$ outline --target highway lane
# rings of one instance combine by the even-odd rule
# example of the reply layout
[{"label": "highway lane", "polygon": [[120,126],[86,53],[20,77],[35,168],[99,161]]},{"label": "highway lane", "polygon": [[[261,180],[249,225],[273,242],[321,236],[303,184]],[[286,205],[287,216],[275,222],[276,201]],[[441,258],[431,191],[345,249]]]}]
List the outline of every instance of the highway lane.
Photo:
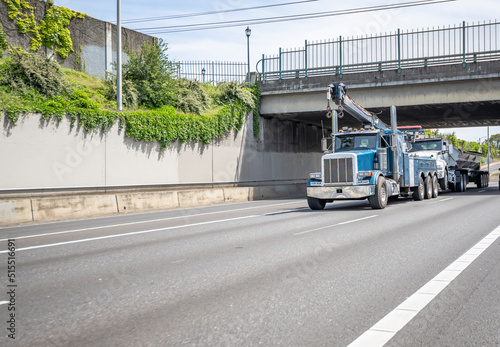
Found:
[{"label": "highway lane", "polygon": [[[493,184],[487,189],[468,189],[465,193],[444,193],[437,199],[415,202],[410,199],[401,199],[384,210],[371,210],[365,201],[337,202],[327,205],[326,211],[310,211],[304,200],[263,201],[93,219],[0,229],[0,239],[15,238],[17,267],[16,317],[17,343],[24,346],[87,346],[228,345],[346,346],[356,339],[500,225],[498,185]],[[387,345],[499,345],[498,312],[490,307],[498,307],[499,244],[498,239],[390,341]],[[0,306],[2,321],[7,321],[6,304]],[[0,253],[0,260],[7,264],[7,253]],[[2,336],[1,344],[10,341]],[[2,240],[2,252],[7,243]]]}]

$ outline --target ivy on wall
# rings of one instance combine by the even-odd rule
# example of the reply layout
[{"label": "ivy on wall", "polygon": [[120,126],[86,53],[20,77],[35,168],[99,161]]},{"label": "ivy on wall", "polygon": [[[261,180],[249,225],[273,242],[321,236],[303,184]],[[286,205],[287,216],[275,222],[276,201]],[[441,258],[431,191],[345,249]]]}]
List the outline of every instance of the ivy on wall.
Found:
[{"label": "ivy on wall", "polygon": [[84,19],[85,15],[79,12],[73,11],[64,7],[52,6],[52,1],[47,1],[50,7],[46,12],[45,17],[40,21],[40,25],[37,25],[34,12],[34,8],[25,0],[3,0],[6,4],[8,8],[8,17],[15,22],[20,34],[28,34],[30,38],[30,51],[36,52],[41,48],[42,44],[51,49],[55,48],[55,52],[63,59],[67,58],[70,52],[73,52],[73,44],[70,33],[67,27],[73,18]]},{"label": "ivy on wall", "polygon": [[0,24],[0,58],[4,57],[3,56],[3,51],[7,49],[8,47],[8,43],[6,38],[6,34],[1,23]]}]

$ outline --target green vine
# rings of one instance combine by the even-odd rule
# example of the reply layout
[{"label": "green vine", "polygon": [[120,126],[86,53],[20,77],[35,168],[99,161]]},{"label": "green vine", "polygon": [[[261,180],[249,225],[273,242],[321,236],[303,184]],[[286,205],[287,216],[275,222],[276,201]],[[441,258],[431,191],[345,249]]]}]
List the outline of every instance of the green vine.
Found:
[{"label": "green vine", "polygon": [[40,22],[40,26],[37,25],[34,13],[34,9],[26,0],[3,0],[6,4],[8,8],[8,17],[16,23],[19,33],[24,34],[29,34],[30,40],[30,51],[37,52],[40,48],[42,44],[51,49],[56,48],[55,52],[63,59],[67,58],[68,54],[74,51],[70,32],[67,27],[72,19],[76,17],[83,20],[86,15],[79,12],[73,11],[65,7],[51,6],[50,0],[48,3],[50,7],[46,12],[45,16]]},{"label": "green vine", "polygon": [[6,34],[1,23],[0,24],[0,58],[4,57],[3,56],[3,51],[7,49],[8,47],[8,42],[6,36]]},{"label": "green vine", "polygon": [[260,89],[257,83],[255,83],[252,87],[252,92],[254,99],[254,106],[252,110],[253,114],[253,131],[254,137],[259,137],[260,133],[260,121],[259,123],[260,115],[260,100],[261,94]]}]

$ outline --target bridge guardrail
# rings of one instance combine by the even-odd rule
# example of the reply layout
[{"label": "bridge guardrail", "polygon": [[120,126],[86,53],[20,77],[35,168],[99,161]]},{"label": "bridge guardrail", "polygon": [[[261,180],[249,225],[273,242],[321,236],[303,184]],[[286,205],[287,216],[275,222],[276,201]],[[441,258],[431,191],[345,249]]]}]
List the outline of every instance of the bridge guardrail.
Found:
[{"label": "bridge guardrail", "polygon": [[479,24],[468,24],[464,22],[458,26],[407,31],[403,32],[399,29],[393,33],[351,38],[340,37],[334,40],[323,40],[315,42],[305,41],[304,47],[284,50],[280,47],[278,55],[264,56],[257,64],[257,69],[262,81],[271,80],[277,80],[281,83],[282,79],[291,78],[307,78],[311,76],[326,75],[338,75],[341,79],[344,73],[390,70],[394,69],[399,72],[406,68],[448,64],[461,64],[465,67],[469,63],[485,60],[500,60],[500,43],[498,39],[498,33],[500,29],[500,23],[496,21]]}]

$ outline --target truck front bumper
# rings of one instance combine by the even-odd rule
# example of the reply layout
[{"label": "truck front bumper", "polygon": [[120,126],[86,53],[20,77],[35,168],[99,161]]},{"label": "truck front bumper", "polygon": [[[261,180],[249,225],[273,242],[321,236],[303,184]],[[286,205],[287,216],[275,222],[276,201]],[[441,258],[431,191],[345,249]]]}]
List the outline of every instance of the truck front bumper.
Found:
[{"label": "truck front bumper", "polygon": [[361,199],[366,198],[375,194],[375,185],[365,185],[363,186],[343,186],[321,187],[307,187],[307,196],[320,199],[338,200],[345,199]]}]

